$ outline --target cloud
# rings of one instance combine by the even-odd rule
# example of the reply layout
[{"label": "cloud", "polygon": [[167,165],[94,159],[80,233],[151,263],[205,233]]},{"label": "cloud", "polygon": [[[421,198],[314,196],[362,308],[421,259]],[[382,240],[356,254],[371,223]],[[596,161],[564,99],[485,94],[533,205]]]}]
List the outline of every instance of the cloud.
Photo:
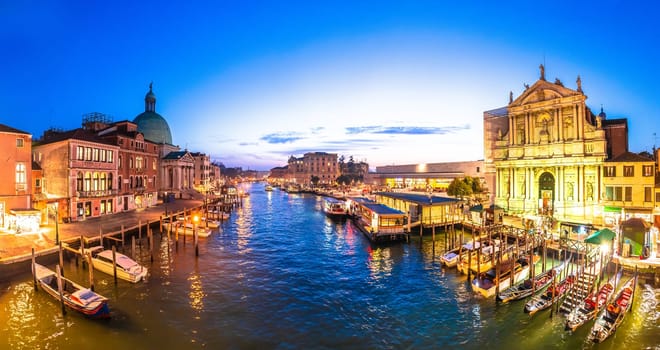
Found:
[{"label": "cloud", "polygon": [[439,135],[458,132],[458,131],[471,129],[469,125],[462,126],[429,127],[420,127],[410,126],[406,127],[392,126],[375,126],[353,127],[347,127],[346,130],[347,134],[390,134],[399,135],[403,134],[412,135]]},{"label": "cloud", "polygon": [[260,144],[257,142],[240,142],[239,145],[242,146],[257,146]]},{"label": "cloud", "polygon": [[301,140],[306,138],[302,134],[294,132],[282,132],[280,133],[274,133],[262,136],[259,140],[265,141],[270,144],[280,144],[291,143],[295,141]]}]

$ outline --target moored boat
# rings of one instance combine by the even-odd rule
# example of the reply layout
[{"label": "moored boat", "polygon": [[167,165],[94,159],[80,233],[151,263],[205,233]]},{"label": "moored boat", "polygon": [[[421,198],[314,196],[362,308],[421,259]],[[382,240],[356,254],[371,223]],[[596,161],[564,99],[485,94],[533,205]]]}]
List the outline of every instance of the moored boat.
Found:
[{"label": "moored boat", "polygon": [[[491,297],[497,294],[497,288],[504,289],[508,288],[510,285],[515,284],[524,280],[528,277],[530,268],[528,261],[524,259],[519,259],[515,260],[510,260],[503,262],[498,266],[490,268],[487,272],[483,273],[479,276],[475,277],[472,282],[472,287],[473,291],[478,292],[485,297]],[[497,275],[497,269],[499,269],[499,279]]]},{"label": "moored boat", "polygon": [[[62,276],[58,279],[57,274],[53,271],[42,265],[34,263],[33,266],[33,273],[41,288],[58,301],[63,301],[67,307],[89,317],[96,318],[106,318],[110,316],[109,308],[107,304],[108,299]],[[61,282],[62,296],[59,292]]]},{"label": "moored boat", "polygon": [[614,288],[612,281],[608,281],[600,287],[597,293],[590,293],[585,299],[583,303],[579,305],[568,314],[566,318],[566,324],[565,328],[574,331],[583,324],[594,318],[597,314],[606,304],[613,292]]},{"label": "moored boat", "polygon": [[556,285],[555,286],[551,285],[545,290],[535,295],[525,304],[524,311],[532,316],[537,312],[548,308],[563,297],[573,285],[575,278],[573,275],[569,275]]},{"label": "moored boat", "polygon": [[347,209],[345,201],[340,200],[330,197],[325,197],[323,203],[323,210],[326,215],[333,218],[345,218],[347,214]]},{"label": "moored boat", "polygon": [[[119,252],[115,252],[115,257],[117,277],[132,283],[136,283],[145,279],[148,273],[148,269],[142,266],[129,257]],[[113,258],[112,250],[103,249],[101,246],[97,246],[88,249],[92,255],[92,263],[94,268],[110,275],[114,275]]]},{"label": "moored boat", "polygon": [[537,291],[541,291],[549,286],[555,277],[563,268],[564,264],[562,264],[552,269],[550,269],[532,278],[525,279],[523,282],[516,284],[500,292],[497,297],[499,301],[501,301],[505,303],[511,301],[520,300],[530,296]]},{"label": "moored boat", "polygon": [[264,190],[268,192],[273,191],[273,187],[270,185],[266,185]]},{"label": "moored boat", "polygon": [[447,252],[441,256],[441,262],[448,267],[452,267],[457,266],[459,260],[462,256],[466,256],[468,253],[468,251],[473,251],[480,246],[480,242],[471,243],[473,242],[469,242],[460,247],[455,248]]},{"label": "moored boat", "polygon": [[212,233],[212,229],[204,227],[200,225],[195,226],[194,224],[188,222],[178,221],[173,222],[175,223],[167,222],[163,222],[163,227],[168,231],[177,232],[184,235],[193,236],[196,231],[198,237],[209,237]]},{"label": "moored boat", "polygon": [[202,217],[201,220],[200,226],[212,229],[217,229],[221,226],[221,222],[218,220],[210,219],[206,217]]},{"label": "moored boat", "polygon": [[[458,262],[457,265],[458,270],[464,274],[468,274],[468,269],[470,269],[474,272],[482,272],[487,271],[495,265],[496,261],[494,261],[496,256],[500,250],[501,241],[497,239],[489,242],[482,242],[483,245],[473,251],[471,255],[466,254],[461,257]],[[502,256],[502,260],[507,260],[507,255],[506,253]]]},{"label": "moored boat", "polygon": [[618,327],[623,321],[625,315],[630,308],[630,306],[633,296],[634,288],[637,278],[635,275],[622,287],[612,302],[608,304],[600,314],[591,331],[589,337],[592,341],[598,343],[606,340],[609,336],[615,332]]}]

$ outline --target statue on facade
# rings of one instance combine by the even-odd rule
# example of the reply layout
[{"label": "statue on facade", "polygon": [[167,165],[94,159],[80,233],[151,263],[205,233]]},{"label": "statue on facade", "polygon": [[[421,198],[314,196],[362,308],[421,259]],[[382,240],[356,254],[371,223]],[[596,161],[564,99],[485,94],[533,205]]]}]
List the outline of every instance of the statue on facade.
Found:
[{"label": "statue on facade", "polygon": [[578,92],[582,92],[581,79],[580,75],[578,75],[577,78],[576,82],[577,84],[577,90]]},{"label": "statue on facade", "polygon": [[567,184],[566,182],[566,198],[572,201],[574,192],[574,187],[572,182],[568,182]]},{"label": "statue on facade", "polygon": [[540,64],[539,68],[540,70],[540,80],[545,80],[545,69],[543,64]]},{"label": "statue on facade", "polygon": [[586,198],[593,200],[593,185],[591,182],[587,182],[586,187]]},{"label": "statue on facade", "polygon": [[514,92],[510,91],[509,98],[509,103],[510,105],[513,101],[513,93]]}]

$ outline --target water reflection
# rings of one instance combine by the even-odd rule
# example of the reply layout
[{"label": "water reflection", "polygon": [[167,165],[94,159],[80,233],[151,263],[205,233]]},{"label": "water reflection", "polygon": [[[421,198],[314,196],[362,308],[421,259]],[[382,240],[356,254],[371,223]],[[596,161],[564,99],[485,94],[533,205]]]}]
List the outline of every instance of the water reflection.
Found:
[{"label": "water reflection", "polygon": [[[374,245],[349,221],[337,222],[327,219],[320,209],[318,197],[300,194],[287,194],[281,191],[265,192],[262,185],[253,185],[251,194],[223,225],[223,232],[200,241],[200,256],[196,259],[191,238],[184,247],[180,239],[178,248],[164,236],[156,235],[153,264],[146,244],[137,252],[141,263],[149,267],[151,273],[148,282],[136,284],[121,281],[115,284],[111,275],[95,274],[97,291],[111,298],[112,319],[108,322],[95,322],[70,313],[62,317],[58,304],[49,296],[33,289],[29,272],[7,288],[0,283],[0,349],[108,349],[131,348],[145,349],[196,348],[222,349],[265,348],[402,348],[431,349],[448,347],[466,349],[576,349],[593,344],[584,344],[590,324],[574,334],[564,331],[563,316],[540,313],[531,318],[523,312],[523,303],[496,304],[494,300],[475,297],[465,276],[452,269],[443,270],[438,258],[445,249],[445,235],[437,232],[435,243],[430,235],[413,237],[410,243]],[[639,284],[633,309],[615,336],[596,348],[658,348],[658,290]],[[87,270],[69,261],[65,266],[68,276],[81,283],[87,280]]]},{"label": "water reflection", "polygon": [[370,271],[372,279],[379,280],[384,277],[390,276],[393,268],[393,263],[390,248],[385,248],[377,247],[373,248],[369,245],[368,250],[369,254],[367,264]]},{"label": "water reflection", "polygon": [[198,272],[196,268],[195,271],[191,273],[187,279],[190,284],[188,296],[190,301],[189,303],[192,309],[200,312],[204,310],[204,299],[206,295],[203,286],[202,281],[202,277]]}]

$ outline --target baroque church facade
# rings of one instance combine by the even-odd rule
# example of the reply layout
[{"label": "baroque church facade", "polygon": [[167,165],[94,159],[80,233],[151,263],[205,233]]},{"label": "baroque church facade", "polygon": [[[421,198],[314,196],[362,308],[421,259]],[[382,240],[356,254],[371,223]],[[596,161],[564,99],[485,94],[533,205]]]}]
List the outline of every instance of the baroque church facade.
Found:
[{"label": "baroque church facade", "polygon": [[598,224],[602,219],[600,200],[604,191],[603,178],[603,165],[605,160],[613,156],[611,149],[627,151],[627,139],[608,140],[608,128],[626,127],[624,134],[627,138],[627,123],[617,121],[605,122],[605,114],[594,115],[586,104],[587,97],[583,92],[579,75],[576,81],[576,89],[567,88],[558,78],[554,83],[546,80],[544,68],[541,64],[539,79],[531,86],[525,85],[525,91],[515,99],[511,93],[506,107],[484,112],[485,177],[491,192],[491,202],[511,214],[534,217],[549,216],[566,221]]}]

